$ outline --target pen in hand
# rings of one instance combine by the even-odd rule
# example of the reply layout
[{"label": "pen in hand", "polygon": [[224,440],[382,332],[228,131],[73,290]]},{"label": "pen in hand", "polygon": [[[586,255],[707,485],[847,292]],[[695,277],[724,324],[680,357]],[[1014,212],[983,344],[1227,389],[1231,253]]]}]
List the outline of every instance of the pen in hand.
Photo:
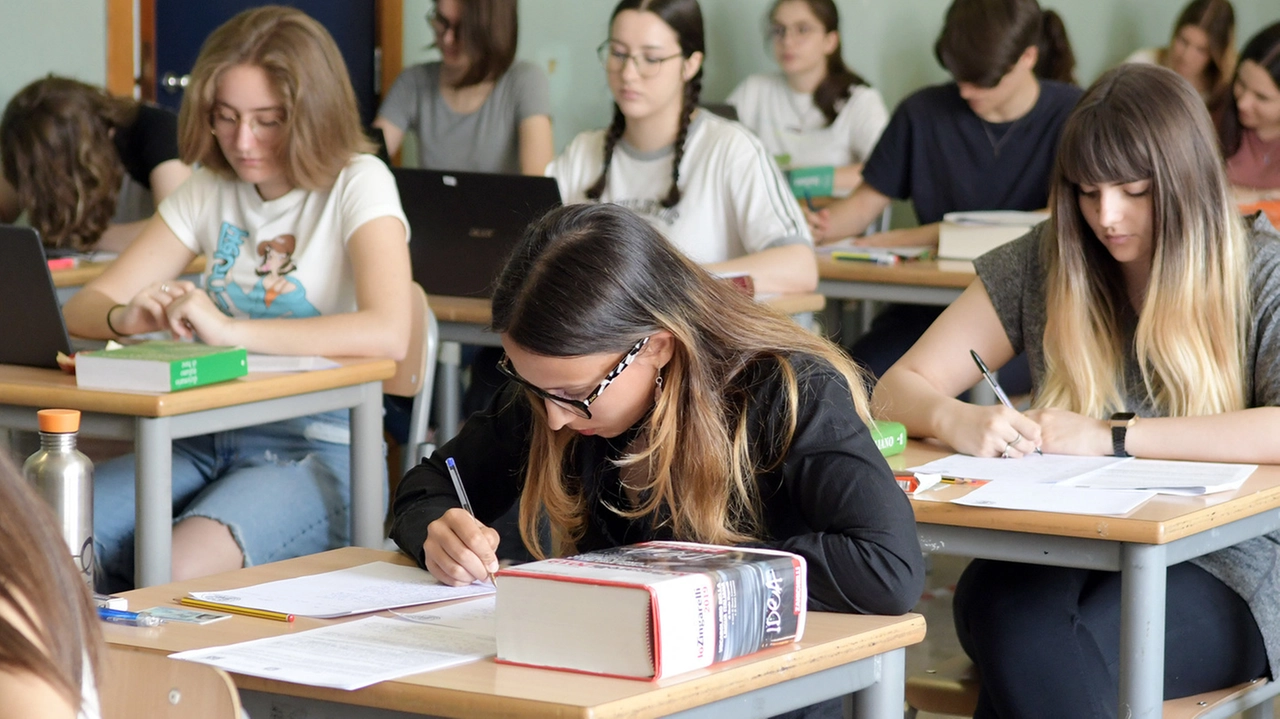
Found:
[{"label": "pen in hand", "polygon": [[[446,458],[446,465],[462,508],[475,520],[475,514],[467,495],[455,462],[453,457]],[[490,582],[494,584],[494,577],[493,573],[485,568]]]},{"label": "pen in hand", "polygon": [[805,190],[803,194],[806,205],[809,211],[815,213],[819,212],[819,208],[815,204],[809,191]]},{"label": "pen in hand", "polygon": [[[974,349],[970,349],[971,356],[977,365],[982,375],[997,397],[1004,406],[1016,410],[1008,396],[992,374],[984,362]],[[1034,451],[1038,454],[1043,455],[1041,449],[1038,445]]]}]

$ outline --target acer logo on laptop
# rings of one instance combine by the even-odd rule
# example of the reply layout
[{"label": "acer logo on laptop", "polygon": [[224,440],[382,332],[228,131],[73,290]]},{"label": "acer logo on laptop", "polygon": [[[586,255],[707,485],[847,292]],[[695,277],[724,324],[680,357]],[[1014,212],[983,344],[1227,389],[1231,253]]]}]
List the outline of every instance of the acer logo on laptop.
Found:
[{"label": "acer logo on laptop", "polygon": [[473,227],[468,230],[468,236],[473,238],[484,239],[495,237],[496,230],[492,228]]}]

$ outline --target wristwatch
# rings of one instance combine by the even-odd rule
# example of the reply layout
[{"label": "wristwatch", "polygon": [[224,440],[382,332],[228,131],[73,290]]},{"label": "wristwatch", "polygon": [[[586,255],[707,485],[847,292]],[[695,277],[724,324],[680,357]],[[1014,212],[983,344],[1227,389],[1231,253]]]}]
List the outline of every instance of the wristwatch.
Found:
[{"label": "wristwatch", "polygon": [[1117,457],[1127,457],[1132,456],[1125,449],[1125,441],[1128,428],[1134,425],[1137,420],[1137,415],[1132,412],[1118,412],[1111,415],[1109,422],[1111,428],[1113,449],[1113,455]]}]

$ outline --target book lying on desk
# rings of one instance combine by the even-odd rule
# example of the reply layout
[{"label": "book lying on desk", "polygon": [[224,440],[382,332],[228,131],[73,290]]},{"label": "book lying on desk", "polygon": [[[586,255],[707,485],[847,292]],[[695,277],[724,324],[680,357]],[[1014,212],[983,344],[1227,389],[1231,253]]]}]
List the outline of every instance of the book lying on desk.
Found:
[{"label": "book lying on desk", "polygon": [[498,661],[635,679],[655,679],[697,669],[798,639],[803,635],[807,597],[806,564],[802,557],[781,551],[675,542],[650,542],[543,561],[502,569],[496,575],[497,596],[496,623]]},{"label": "book lying on desk", "polygon": [[230,380],[248,374],[246,349],[175,341],[148,341],[115,349],[76,353],[75,361],[77,385],[86,388],[118,391],[167,392],[182,390]]},{"label": "book lying on desk", "polygon": [[990,211],[977,212],[954,212],[945,214],[939,232],[938,256],[942,258],[972,260],[989,251],[1024,235],[1035,225],[1049,218],[1048,212]]}]

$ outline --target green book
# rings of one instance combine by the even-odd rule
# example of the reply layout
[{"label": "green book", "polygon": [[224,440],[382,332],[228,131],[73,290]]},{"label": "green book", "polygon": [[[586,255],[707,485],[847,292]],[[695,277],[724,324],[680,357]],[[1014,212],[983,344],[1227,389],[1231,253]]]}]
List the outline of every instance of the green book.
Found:
[{"label": "green book", "polygon": [[907,441],[906,427],[901,423],[889,421],[873,421],[870,427],[872,437],[883,456],[887,457],[902,453],[905,449]]},{"label": "green book", "polygon": [[86,388],[117,391],[172,392],[227,381],[247,374],[247,354],[244,348],[216,346],[174,341],[149,341],[116,349],[76,353],[76,385]]},{"label": "green book", "polygon": [[796,198],[813,197],[831,197],[834,192],[834,166],[819,166],[817,167],[803,167],[790,169],[787,174],[792,191]]}]

